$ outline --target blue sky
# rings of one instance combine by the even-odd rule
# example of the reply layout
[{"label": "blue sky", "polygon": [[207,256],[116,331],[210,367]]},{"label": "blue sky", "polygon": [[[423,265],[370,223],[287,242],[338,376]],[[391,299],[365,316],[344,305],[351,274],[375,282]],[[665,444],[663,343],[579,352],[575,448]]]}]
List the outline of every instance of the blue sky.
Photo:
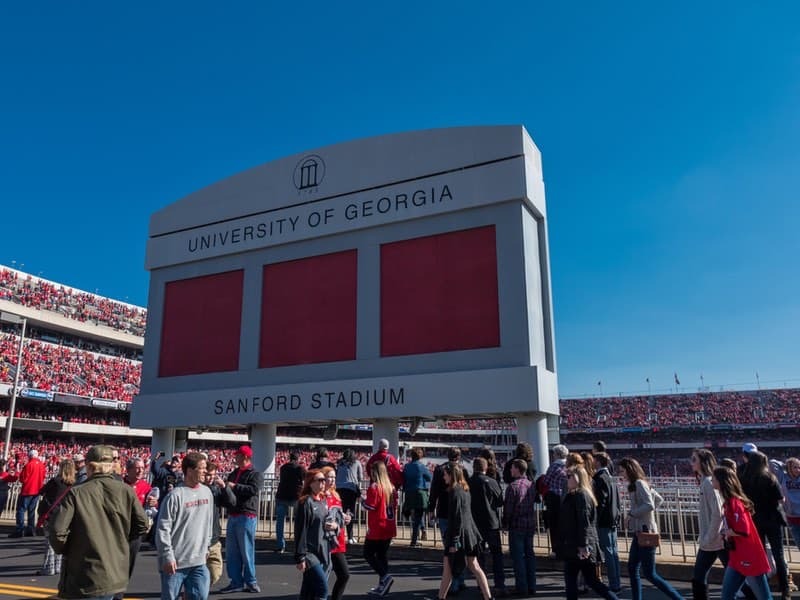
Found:
[{"label": "blue sky", "polygon": [[763,385],[800,385],[797,342],[800,338],[798,202],[800,183],[800,7],[797,3],[677,2],[658,7],[647,3],[344,3],[38,3],[0,4],[0,172],[3,230],[0,261],[57,281],[144,305],[149,277],[142,267],[150,213],[219,179],[282,156],[346,140],[401,131],[462,125],[523,123],[542,151],[548,206],[559,375],[561,395],[590,394],[628,392],[669,388],[677,371],[685,391],[701,385],[755,384],[756,371]]}]

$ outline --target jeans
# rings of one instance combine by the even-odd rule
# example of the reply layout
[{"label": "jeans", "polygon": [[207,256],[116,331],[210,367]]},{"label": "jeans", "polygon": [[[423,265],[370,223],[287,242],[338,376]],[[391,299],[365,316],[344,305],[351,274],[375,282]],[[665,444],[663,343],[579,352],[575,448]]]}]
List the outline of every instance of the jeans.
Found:
[{"label": "jeans", "polygon": [[536,579],[535,556],[533,550],[533,532],[509,530],[509,548],[513,561],[513,567],[515,578],[515,586],[518,593],[528,593],[533,594],[536,590]]},{"label": "jeans", "polygon": [[226,550],[227,574],[234,586],[252,585],[257,583],[254,563],[255,553],[254,544],[256,524],[256,519],[245,516],[228,517],[226,533]]},{"label": "jeans", "polygon": [[766,574],[759,576],[750,576],[746,577],[730,567],[726,567],[723,580],[721,596],[721,600],[735,600],[737,592],[745,581],[754,594],[757,600],[771,600],[772,597]]},{"label": "jeans", "polygon": [[781,592],[788,591],[789,587],[789,583],[788,570],[784,555],[783,544],[783,535],[782,526],[778,525],[768,525],[758,529],[762,544],[766,549],[766,541],[770,543],[771,552],[775,562],[776,572],[778,579]]},{"label": "jeans", "polygon": [[640,569],[642,575],[667,596],[673,600],[683,600],[683,598],[670,584],[656,573],[655,566],[655,558],[656,548],[643,548],[638,545],[638,540],[634,534],[630,547],[628,567],[632,596],[632,600],[641,600],[642,596],[642,587],[640,575]]},{"label": "jeans", "polygon": [[181,597],[181,588],[184,587],[186,594],[186,600],[206,600],[209,594],[210,582],[209,572],[205,564],[201,565],[179,569],[175,573],[171,575],[161,572],[161,600],[179,600]]},{"label": "jeans", "polygon": [[25,515],[27,512],[27,528],[31,534],[35,531],[36,517],[36,507],[38,503],[39,495],[32,496],[19,496],[16,518],[16,532],[21,533],[26,529],[25,524]]},{"label": "jeans", "polygon": [[[494,587],[501,590],[505,588],[505,581],[503,555],[503,551],[500,534],[500,530],[490,530],[486,532],[481,532],[492,558]],[[478,557],[479,564],[486,573],[485,564],[486,566],[486,553],[482,552]]]},{"label": "jeans", "polygon": [[599,544],[606,564],[609,586],[613,590],[619,590],[621,587],[620,563],[619,559],[617,533],[616,529],[608,528],[597,528]]},{"label": "jeans", "polygon": [[420,532],[424,530],[424,521],[425,511],[421,509],[415,509],[411,511],[412,534],[411,539],[412,545],[418,541]]},{"label": "jeans", "polygon": [[708,595],[707,588],[707,581],[708,575],[713,565],[718,558],[722,562],[723,566],[727,566],[728,560],[728,555],[726,550],[709,551],[699,550],[696,559],[692,579],[693,598],[696,600],[707,600]]},{"label": "jeans", "polygon": [[[450,588],[451,592],[456,592],[465,586],[465,574],[462,572],[458,577],[454,576],[453,577]],[[438,527],[443,541],[446,537],[448,519],[444,518],[437,518]],[[449,549],[445,548],[446,552]]]},{"label": "jeans", "polygon": [[294,501],[276,500],[276,534],[277,548],[282,550],[285,549],[286,543],[284,531],[285,531],[285,521],[291,507],[296,510],[296,502]]},{"label": "jeans", "polygon": [[598,595],[607,600],[618,600],[618,597],[606,586],[598,579],[597,574],[596,564],[588,560],[569,559],[565,561],[565,593],[567,600],[578,600],[578,588],[577,581],[579,573],[582,574],[586,585],[593,589]]},{"label": "jeans", "polygon": [[301,587],[299,596],[300,600],[327,600],[328,592],[327,574],[322,564],[318,563],[312,566],[308,566],[303,573]]}]

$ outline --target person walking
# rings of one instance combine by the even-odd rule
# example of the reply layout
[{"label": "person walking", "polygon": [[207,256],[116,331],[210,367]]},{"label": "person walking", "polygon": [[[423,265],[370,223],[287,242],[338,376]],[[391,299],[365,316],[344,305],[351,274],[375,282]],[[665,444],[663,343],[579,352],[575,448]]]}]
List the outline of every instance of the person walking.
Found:
[{"label": "person walking", "polygon": [[[446,537],[447,533],[448,519],[448,505],[447,486],[444,480],[444,467],[446,464],[455,465],[459,464],[461,457],[461,451],[456,446],[448,449],[447,455],[448,459],[448,463],[438,465],[434,470],[430,487],[428,508],[430,520],[437,523],[442,539]],[[451,594],[456,594],[466,587],[464,580],[464,574],[462,573],[458,576],[454,577],[450,591]]]},{"label": "person walking", "polygon": [[63,498],[75,483],[76,477],[75,464],[70,460],[62,460],[59,464],[59,469],[57,475],[49,480],[44,486],[41,491],[42,498],[38,506],[39,519],[38,523],[44,530],[45,555],[42,567],[36,574],[40,575],[52,575],[61,573],[62,561],[62,556],[55,553],[48,536],[49,524],[50,517]]},{"label": "person walking", "polygon": [[[44,484],[46,469],[44,463],[38,459],[38,450],[32,449],[28,453],[28,461],[22,469],[19,475],[21,486],[16,515],[16,530],[8,536],[16,538],[35,535],[36,508],[41,490]],[[27,513],[27,525],[24,521]]]},{"label": "person walking", "polygon": [[296,510],[306,473],[306,469],[299,463],[299,453],[295,450],[289,450],[289,461],[281,466],[279,472],[279,481],[275,496],[276,504],[276,553],[281,554],[285,551],[285,520],[290,511]]},{"label": "person walking", "polygon": [[378,449],[368,460],[366,464],[366,470],[368,474],[371,473],[371,467],[376,462],[382,462],[385,464],[390,481],[397,490],[403,485],[403,469],[400,465],[396,457],[389,452],[389,441],[385,438],[381,438],[378,442]]},{"label": "person walking", "polygon": [[596,452],[593,456],[595,472],[592,476],[593,492],[596,503],[597,527],[598,540],[605,562],[610,589],[615,593],[621,591],[621,579],[617,532],[620,524],[621,508],[619,489],[610,471],[612,462],[609,455],[604,452]]},{"label": "person walking", "polygon": [[772,596],[769,587],[767,575],[770,569],[766,553],[752,518],[753,504],[745,495],[735,471],[725,467],[716,467],[713,472],[712,483],[723,499],[724,519],[722,533],[729,556],[723,579],[721,600],[735,600],[738,591],[745,581],[757,600],[771,600]]},{"label": "person walking", "polygon": [[562,497],[566,490],[566,458],[569,453],[568,448],[561,443],[552,448],[553,459],[544,476],[542,483],[544,488],[543,499],[545,507],[545,522],[549,531],[549,537],[552,551],[554,551],[561,538],[558,527],[560,521],[558,514],[561,505]]},{"label": "person walking", "polygon": [[430,470],[421,462],[423,451],[419,448],[412,448],[409,453],[411,460],[403,467],[403,489],[404,493],[403,514],[405,518],[410,518],[412,523],[412,530],[410,547],[420,547],[419,539],[425,539],[424,517],[429,501],[429,495],[428,491],[432,477]]},{"label": "person walking", "polygon": [[256,579],[255,562],[255,534],[257,519],[259,493],[262,487],[262,475],[252,468],[252,449],[248,446],[242,446],[236,451],[235,458],[237,468],[228,476],[225,491],[227,504],[229,508],[226,533],[226,568],[230,583],[218,592],[224,594],[245,591],[257,593],[261,591]]},{"label": "person walking", "polygon": [[321,471],[326,478],[324,492],[328,509],[328,515],[325,523],[335,523],[337,528],[326,530],[326,536],[329,544],[332,569],[337,578],[330,596],[331,600],[341,600],[350,577],[349,568],[346,556],[346,525],[350,518],[343,511],[341,499],[336,488],[336,470],[332,467],[324,467]]},{"label": "person walking", "polygon": [[378,575],[378,585],[370,590],[369,595],[384,596],[391,590],[393,578],[389,573],[389,567],[387,553],[392,540],[396,535],[397,493],[390,480],[386,464],[382,461],[374,461],[370,471],[371,483],[362,502],[363,509],[367,511],[367,533],[364,545],[364,558],[370,566]]},{"label": "person walking", "polygon": [[327,571],[330,565],[330,549],[325,535],[328,512],[327,501],[324,493],[326,480],[320,469],[310,469],[307,473],[295,513],[294,526],[296,567],[302,574],[302,581],[299,596],[301,600],[327,600],[328,594]]},{"label": "person walking", "polygon": [[[352,448],[346,448],[338,462],[336,469],[336,490],[340,495],[343,511],[353,517],[356,511],[356,505],[361,495],[359,483],[365,479],[362,464],[357,458]],[[351,517],[346,526],[348,544],[356,544],[357,540],[353,534],[353,530],[355,519]]]},{"label": "person walking", "polygon": [[719,559],[723,566],[727,566],[728,554],[724,547],[724,541],[721,533],[723,519],[722,502],[718,492],[714,488],[712,480],[713,471],[716,467],[716,460],[712,452],[703,448],[693,450],[691,457],[691,466],[695,477],[699,485],[698,520],[698,550],[693,571],[692,582],[693,599],[698,600],[708,600],[708,575],[715,561]]},{"label": "person walking", "polygon": [[107,600],[126,589],[129,579],[129,540],[143,535],[147,531],[148,521],[141,504],[132,488],[114,477],[112,447],[96,444],[86,454],[88,479],[82,484],[73,486],[64,497],[51,518],[48,536],[55,552],[63,555],[63,566],[58,588],[58,597],[68,600],[76,599]]},{"label": "person walking", "polygon": [[475,577],[484,600],[488,600],[492,598],[486,576],[477,560],[482,551],[482,539],[472,516],[469,488],[461,466],[448,463],[443,466],[443,474],[448,490],[448,523],[447,534],[443,540],[444,552],[443,573],[439,588],[439,599],[446,598],[449,588],[454,577],[468,567]]},{"label": "person walking", "polygon": [[212,536],[206,563],[209,573],[210,580],[209,585],[212,586],[219,580],[222,574],[224,563],[223,564],[221,537],[221,527],[222,509],[225,503],[223,493],[223,489],[225,485],[224,481],[218,478],[218,465],[213,462],[207,462],[204,483],[209,489],[212,495],[214,501],[214,505],[212,527]]},{"label": "person walking", "polygon": [[784,515],[783,506],[784,499],[782,490],[777,478],[769,469],[768,459],[765,454],[759,451],[749,453],[748,460],[740,480],[744,494],[752,501],[754,510],[752,518],[763,546],[769,543],[775,566],[782,598],[785,600],[790,598],[788,570],[784,554],[783,541],[783,528],[787,523]]},{"label": "person walking", "polygon": [[510,553],[512,557],[515,580],[515,595],[536,595],[536,570],[535,555],[533,549],[533,537],[536,529],[535,512],[534,514],[536,492],[534,484],[526,477],[527,465],[523,459],[513,459],[511,466],[512,483],[506,488],[503,515],[503,525],[508,531]]},{"label": "person walking", "polygon": [[770,460],[770,467],[781,485],[784,497],[784,508],[787,522],[795,543],[800,550],[800,458],[792,457],[786,460],[785,464],[776,460]]},{"label": "person walking", "polygon": [[[504,597],[508,594],[505,585],[504,563],[502,543],[500,531],[501,527],[500,510],[503,506],[503,493],[497,480],[488,474],[488,461],[482,457],[476,457],[473,462],[473,473],[468,481],[471,504],[472,516],[485,545],[492,557],[493,577],[494,586],[493,593],[496,597]],[[478,556],[480,567],[486,573],[486,552],[482,551]]]},{"label": "person walking", "polygon": [[568,472],[567,490],[559,512],[559,530],[562,536],[561,544],[557,550],[557,555],[564,560],[565,593],[567,600],[578,600],[578,575],[582,574],[585,584],[607,600],[618,600],[617,595],[601,582],[597,574],[597,567],[601,560],[600,547],[596,526],[597,513],[596,509],[597,505],[592,488],[591,480],[586,470],[581,466],[571,468]]},{"label": "person walking", "polygon": [[189,452],[182,460],[181,467],[184,474],[184,481],[176,487],[164,498],[155,536],[161,577],[161,600],[179,600],[183,588],[186,600],[207,600],[210,586],[210,579],[206,561],[211,544],[214,513],[214,500],[210,489],[204,483],[206,472],[206,459],[201,453]]},{"label": "person walking", "polygon": [[628,484],[627,490],[630,498],[630,507],[628,515],[628,531],[633,533],[629,552],[628,569],[633,600],[641,600],[642,596],[641,575],[648,580],[665,595],[673,600],[682,600],[682,596],[665,580],[656,573],[655,556],[657,548],[640,546],[637,533],[642,532],[658,533],[656,511],[663,501],[660,495],[651,488],[639,463],[634,458],[626,457],[619,461],[620,470]]}]

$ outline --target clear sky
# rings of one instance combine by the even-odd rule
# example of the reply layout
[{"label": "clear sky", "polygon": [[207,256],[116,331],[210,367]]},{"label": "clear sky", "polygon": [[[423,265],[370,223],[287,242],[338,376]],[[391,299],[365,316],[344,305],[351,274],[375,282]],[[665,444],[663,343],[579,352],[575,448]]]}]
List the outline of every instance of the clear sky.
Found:
[{"label": "clear sky", "polygon": [[150,213],[217,180],[282,156],[356,138],[433,127],[496,124],[524,124],[542,152],[548,207],[560,391],[564,395],[628,392],[670,389],[676,372],[685,391],[705,385],[756,384],[756,371],[762,385],[800,385],[800,234],[800,3],[691,2],[493,3],[460,1],[388,3],[192,2],[14,2],[0,3],[0,262],[73,286],[144,305],[149,281],[142,263]]}]

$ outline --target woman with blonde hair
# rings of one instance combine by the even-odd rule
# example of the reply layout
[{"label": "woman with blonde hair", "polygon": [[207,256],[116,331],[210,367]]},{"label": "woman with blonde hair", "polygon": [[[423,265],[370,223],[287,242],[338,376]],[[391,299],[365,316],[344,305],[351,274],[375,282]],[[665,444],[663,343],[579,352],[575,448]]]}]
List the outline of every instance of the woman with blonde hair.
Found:
[{"label": "woman with blonde hair", "polygon": [[482,550],[482,539],[472,516],[469,489],[462,466],[447,462],[443,467],[443,477],[448,489],[448,524],[446,534],[443,540],[444,549],[443,573],[439,589],[439,599],[446,599],[452,580],[463,573],[464,568],[468,568],[475,577],[484,600],[491,600],[491,595],[487,579],[478,562],[478,558]]},{"label": "woman with blonde hair", "polygon": [[639,546],[637,533],[642,532],[658,533],[656,510],[663,502],[663,498],[651,488],[640,464],[634,458],[626,457],[619,462],[620,471],[628,483],[627,489],[630,500],[630,507],[628,515],[628,530],[633,534],[629,552],[628,569],[633,600],[642,600],[642,587],[640,573],[671,600],[682,600],[682,596],[665,580],[656,573],[655,558],[656,548]]},{"label": "woman with blonde hair", "polygon": [[38,506],[38,514],[39,518],[37,526],[45,528],[45,554],[42,568],[36,573],[40,575],[53,575],[61,573],[62,555],[55,553],[49,541],[49,537],[47,533],[49,518],[62,499],[75,483],[76,473],[74,462],[70,460],[61,460],[57,475],[48,481],[41,490],[42,500]]},{"label": "woman with blonde hair", "polygon": [[564,498],[559,512],[561,539],[561,544],[557,551],[559,557],[564,560],[565,591],[567,600],[578,600],[578,574],[582,575],[585,583],[606,600],[617,600],[617,596],[599,580],[597,573],[597,566],[602,561],[596,526],[596,508],[597,504],[592,488],[591,479],[583,466],[574,466],[567,470],[567,492]]},{"label": "woman with blonde hair", "polygon": [[336,576],[336,581],[330,596],[332,600],[341,600],[345,589],[350,577],[349,569],[346,557],[346,526],[351,518],[343,512],[342,500],[336,489],[337,470],[333,467],[327,466],[320,469],[326,478],[325,489],[325,494],[329,513],[327,518],[327,522],[336,523],[337,529],[326,532],[330,547],[332,569]]},{"label": "woman with blonde hair", "polygon": [[364,544],[364,557],[367,562],[378,575],[379,579],[378,585],[370,590],[371,595],[385,596],[392,587],[393,579],[389,572],[389,568],[387,556],[389,546],[392,540],[396,536],[397,494],[395,489],[390,480],[386,466],[382,461],[375,461],[370,468],[371,483],[362,502],[362,506],[367,512],[367,532]]}]

